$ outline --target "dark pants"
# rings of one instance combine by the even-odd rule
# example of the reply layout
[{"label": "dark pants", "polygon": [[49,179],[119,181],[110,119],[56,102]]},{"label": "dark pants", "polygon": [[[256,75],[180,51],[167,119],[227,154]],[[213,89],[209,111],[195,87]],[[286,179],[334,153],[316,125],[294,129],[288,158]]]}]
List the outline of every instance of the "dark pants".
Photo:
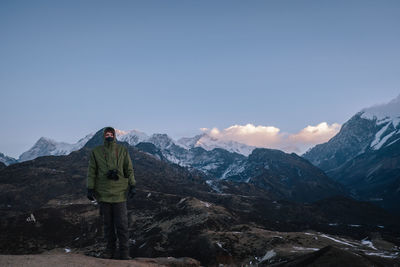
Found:
[{"label": "dark pants", "polygon": [[100,214],[102,218],[104,226],[104,237],[107,243],[107,249],[111,250],[115,250],[116,246],[117,236],[118,238],[120,251],[129,251],[129,239],[128,224],[127,209],[126,202],[112,203],[100,202]]}]

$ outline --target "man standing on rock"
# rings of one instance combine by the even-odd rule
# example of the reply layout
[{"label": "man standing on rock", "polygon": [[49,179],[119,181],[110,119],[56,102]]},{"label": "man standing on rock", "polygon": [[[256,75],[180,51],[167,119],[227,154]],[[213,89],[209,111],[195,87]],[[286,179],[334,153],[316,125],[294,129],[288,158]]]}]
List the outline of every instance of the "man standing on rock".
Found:
[{"label": "man standing on rock", "polygon": [[128,152],[127,148],[117,143],[114,128],[110,127],[106,127],[103,131],[103,144],[96,147],[91,151],[87,175],[87,198],[92,201],[96,199],[100,205],[100,212],[104,226],[104,236],[107,242],[106,250],[103,255],[106,258],[116,258],[116,242],[118,236],[119,246],[119,259],[129,260],[129,239],[127,209],[127,197],[132,198],[136,192],[135,187],[136,183],[131,159]]}]

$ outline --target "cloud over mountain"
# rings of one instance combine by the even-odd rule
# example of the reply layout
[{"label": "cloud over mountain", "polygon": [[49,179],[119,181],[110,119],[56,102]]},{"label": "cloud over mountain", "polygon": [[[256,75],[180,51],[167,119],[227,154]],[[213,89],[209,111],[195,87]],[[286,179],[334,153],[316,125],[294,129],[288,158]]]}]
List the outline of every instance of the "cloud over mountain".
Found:
[{"label": "cloud over mountain", "polygon": [[326,122],[322,122],[315,126],[309,125],[296,133],[290,133],[282,132],[279,128],[272,126],[266,126],[260,125],[256,126],[252,124],[240,125],[233,125],[227,128],[221,130],[215,127],[211,129],[205,128],[201,128],[202,131],[207,133],[212,137],[222,140],[231,140],[253,146],[279,149],[290,152],[302,153],[309,148],[317,144],[325,142],[334,136],[340,129],[341,125],[337,123],[334,123],[330,125]]}]

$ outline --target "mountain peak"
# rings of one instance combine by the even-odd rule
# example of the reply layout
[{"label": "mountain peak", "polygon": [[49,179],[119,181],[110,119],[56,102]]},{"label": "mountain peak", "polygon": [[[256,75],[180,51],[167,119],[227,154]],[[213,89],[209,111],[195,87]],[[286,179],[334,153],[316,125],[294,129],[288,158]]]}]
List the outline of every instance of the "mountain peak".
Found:
[{"label": "mountain peak", "polygon": [[346,162],[356,156],[372,150],[377,150],[392,145],[400,140],[400,95],[385,104],[379,104],[365,108],[350,118],[342,127],[338,134],[337,134],[326,143],[317,145],[302,155],[319,167],[326,171],[333,170]]},{"label": "mountain peak", "polygon": [[115,129],[116,135],[124,135],[128,133],[127,131],[119,130],[120,129]]},{"label": "mountain peak", "polygon": [[0,162],[1,162],[6,165],[8,165],[12,164],[17,163],[17,160],[15,158],[11,157],[8,156],[0,152]]},{"label": "mountain peak", "polygon": [[42,137],[44,136],[40,137],[36,143],[57,143],[55,140],[47,137]]},{"label": "mountain peak", "polygon": [[208,134],[203,134],[197,140],[197,141],[194,145],[194,147],[201,147],[205,149],[206,150],[211,150],[215,148],[222,148],[231,152],[238,153],[247,156],[252,152],[255,147],[251,146],[231,140],[224,140],[218,139]]},{"label": "mountain peak", "polygon": [[375,105],[367,108],[365,108],[360,111],[361,115],[361,118],[372,120],[376,119],[378,123],[383,123],[389,120],[395,120],[394,123],[395,128],[399,122],[400,124],[400,93],[398,96],[387,103]]},{"label": "mountain peak", "polygon": [[21,162],[34,159],[40,156],[55,155],[66,155],[73,151],[77,150],[84,146],[88,140],[92,138],[94,134],[90,133],[84,137],[74,144],[70,144],[65,142],[59,142],[53,139],[46,137],[40,137],[36,142],[29,150],[25,152],[20,155],[18,161]]},{"label": "mountain peak", "polygon": [[148,139],[150,137],[145,133],[134,129],[129,131],[116,130],[116,133],[118,140],[127,142],[128,143],[131,145],[135,145]]},{"label": "mountain peak", "polygon": [[163,149],[167,149],[171,147],[171,146],[175,144],[174,140],[171,138],[166,134],[156,133],[155,133],[146,141],[152,143],[157,146]]},{"label": "mountain peak", "polygon": [[195,147],[197,143],[202,137],[206,135],[206,133],[201,133],[203,134],[199,134],[193,137],[184,137],[180,138],[177,142],[177,144],[185,148],[185,149],[189,149]]}]

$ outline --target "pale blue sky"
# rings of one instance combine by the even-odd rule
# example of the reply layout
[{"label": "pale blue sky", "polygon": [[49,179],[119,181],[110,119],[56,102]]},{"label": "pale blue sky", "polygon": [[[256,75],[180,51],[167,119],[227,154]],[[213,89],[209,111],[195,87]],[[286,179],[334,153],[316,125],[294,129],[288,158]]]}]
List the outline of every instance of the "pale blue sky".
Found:
[{"label": "pale blue sky", "polygon": [[0,152],[16,157],[28,149],[42,136],[72,143],[89,133],[108,125],[124,130],[137,129],[150,134],[156,132],[168,133],[174,138],[198,134],[201,127],[222,129],[235,124],[251,124],[277,127],[285,132],[294,133],[309,125],[315,125],[323,121],[342,124],[361,108],[390,100],[400,94],[400,1],[281,1],[88,1],[35,1],[1,0],[0,5],[0,106],[1,114]]}]

